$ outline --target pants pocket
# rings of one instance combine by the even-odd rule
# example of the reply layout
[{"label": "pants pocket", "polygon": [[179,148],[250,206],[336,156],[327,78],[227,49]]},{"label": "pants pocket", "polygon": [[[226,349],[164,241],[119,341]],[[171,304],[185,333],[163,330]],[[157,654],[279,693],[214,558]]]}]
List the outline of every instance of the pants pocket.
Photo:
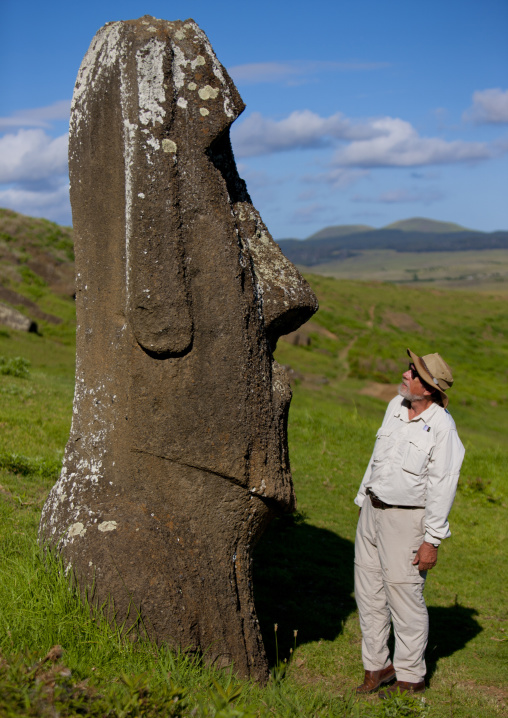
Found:
[{"label": "pants pocket", "polygon": [[425,579],[428,571],[419,571],[418,565],[414,565],[413,562],[420,547],[421,542],[416,546],[411,547],[409,551],[409,558],[407,568],[407,575],[411,577],[419,579],[421,578]]}]

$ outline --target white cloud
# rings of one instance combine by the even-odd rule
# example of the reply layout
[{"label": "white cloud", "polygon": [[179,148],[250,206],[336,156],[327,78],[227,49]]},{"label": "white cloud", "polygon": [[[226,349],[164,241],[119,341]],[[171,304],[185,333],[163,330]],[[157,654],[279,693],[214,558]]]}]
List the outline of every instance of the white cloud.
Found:
[{"label": "white cloud", "polygon": [[30,182],[67,174],[67,154],[68,138],[67,134],[53,139],[41,129],[20,130],[15,134],[7,134],[0,138],[0,183],[4,184],[18,182]]},{"label": "white cloud", "polygon": [[352,185],[364,178],[370,176],[370,171],[365,169],[358,169],[340,168],[335,168],[327,172],[314,175],[307,175],[302,178],[304,182],[311,183],[324,183],[332,185],[335,189],[343,189]]},{"label": "white cloud", "polygon": [[320,203],[316,202],[311,204],[299,207],[295,210],[292,216],[292,220],[302,223],[310,223],[316,221],[327,208],[327,207]]},{"label": "white cloud", "polygon": [[474,92],[473,97],[473,104],[471,108],[464,113],[463,118],[467,121],[471,121],[477,124],[495,124],[508,123],[508,90],[503,91],[499,88],[493,88]]},{"label": "white cloud", "polygon": [[446,195],[438,190],[429,189],[423,190],[413,190],[405,189],[395,189],[386,191],[375,197],[371,196],[357,195],[352,197],[352,202],[363,203],[376,203],[389,204],[412,203],[421,203],[427,205],[444,199]]},{"label": "white cloud", "polygon": [[17,127],[34,127],[49,128],[52,121],[63,120],[68,120],[70,115],[70,110],[71,100],[62,100],[41,108],[35,108],[18,111],[7,117],[0,117],[0,130]]},{"label": "white cloud", "polygon": [[378,135],[371,138],[354,140],[346,147],[339,149],[333,159],[333,164],[343,167],[410,167],[476,161],[488,159],[493,155],[493,151],[486,143],[468,142],[458,140],[449,142],[439,138],[425,138],[420,136],[410,123],[397,118],[386,117],[371,120],[371,129]]},{"label": "white cloud", "polygon": [[354,123],[339,112],[329,117],[322,117],[309,110],[298,110],[293,112],[286,118],[278,121],[264,117],[259,113],[253,113],[241,123],[232,127],[232,139],[235,155],[242,157],[268,154],[297,149],[325,147],[335,139],[349,140],[370,138],[378,136],[381,131],[368,124]]},{"label": "white cloud", "polygon": [[0,186],[0,206],[7,207],[28,215],[41,216],[68,224],[71,220],[67,165],[67,152],[68,138],[66,134],[52,139],[43,129],[20,129],[15,133],[4,134],[0,139]]},{"label": "white cloud", "polygon": [[315,61],[289,61],[285,62],[273,62],[251,63],[233,66],[227,70],[237,84],[274,83],[299,84],[307,81],[311,77],[324,72],[348,72],[369,71],[383,69],[390,67],[392,63],[382,62],[365,62],[353,61],[349,62]]},{"label": "white cloud", "polygon": [[[413,167],[485,160],[505,152],[503,145],[458,140],[450,141],[435,137],[421,137],[410,123],[398,118],[384,117],[361,121],[352,120],[339,112],[325,118],[309,110],[298,110],[281,120],[274,120],[255,113],[232,129],[232,141],[236,156],[244,157],[303,149],[316,149],[333,146],[339,142],[348,143],[337,150],[332,160],[332,166],[339,168]],[[340,174],[334,179],[330,176],[327,181],[334,182],[339,186],[343,186],[360,177]]]},{"label": "white cloud", "polygon": [[69,182],[63,182],[58,186],[49,190],[35,190],[12,187],[5,189],[0,189],[0,206],[9,208],[27,215],[47,218],[65,224],[71,224],[71,212],[69,196]]}]

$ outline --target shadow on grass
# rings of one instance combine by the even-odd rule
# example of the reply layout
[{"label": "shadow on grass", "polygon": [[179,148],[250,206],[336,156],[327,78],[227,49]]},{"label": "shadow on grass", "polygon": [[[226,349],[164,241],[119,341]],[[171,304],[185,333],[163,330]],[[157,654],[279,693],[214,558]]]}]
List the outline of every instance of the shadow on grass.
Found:
[{"label": "shadow on grass", "polygon": [[[270,665],[276,665],[276,648],[274,624],[278,624],[277,637],[279,661],[288,658],[295,641],[293,631],[298,630],[297,645],[321,639],[334,640],[340,633],[346,619],[356,608],[354,597],[354,543],[329,531],[308,524],[297,514],[274,519],[254,552],[253,578],[256,609]],[[431,678],[439,660],[460,650],[483,629],[475,619],[477,610],[456,604],[448,607],[429,606],[430,633],[426,655],[427,667],[427,680]],[[393,654],[393,636],[389,645]]]},{"label": "shadow on grass", "polygon": [[452,606],[446,607],[428,606],[430,624],[428,645],[426,653],[427,673],[427,681],[431,678],[436,669],[439,659],[449,656],[465,647],[465,645],[483,630],[474,617],[479,613],[473,608],[464,607],[457,603]]},{"label": "shadow on grass", "polygon": [[255,550],[253,571],[255,602],[264,642],[270,664],[276,664],[274,624],[278,624],[277,638],[279,661],[289,657],[289,652],[295,641],[293,631],[298,630],[297,645],[321,639],[332,640],[341,633],[343,623],[356,606],[353,596],[354,566],[354,544],[330,531],[306,524],[299,515],[281,517],[273,521]]}]

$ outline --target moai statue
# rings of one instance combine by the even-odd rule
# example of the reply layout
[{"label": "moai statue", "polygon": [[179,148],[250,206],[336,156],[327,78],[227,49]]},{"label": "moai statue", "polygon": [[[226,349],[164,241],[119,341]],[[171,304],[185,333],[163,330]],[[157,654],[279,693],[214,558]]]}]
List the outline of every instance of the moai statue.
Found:
[{"label": "moai statue", "polygon": [[98,605],[112,600],[117,621],[130,625],[140,617],[150,637],[187,650],[201,650],[218,667],[232,664],[241,676],[266,680],[267,664],[253,601],[250,553],[272,516],[295,509],[287,446],[287,417],[291,394],[286,374],[271,355],[279,335],[292,332],[317,310],[317,301],[309,286],[272,240],[237,173],[229,138],[229,128],[245,107],[233,83],[217,59],[205,34],[192,20],[169,22],[146,16],[138,20],[109,23],[97,32],[78,72],[71,112],[69,157],[76,260],[77,358],[73,421],[60,478],[52,490],[42,513],[40,541],[58,550],[80,586]]}]

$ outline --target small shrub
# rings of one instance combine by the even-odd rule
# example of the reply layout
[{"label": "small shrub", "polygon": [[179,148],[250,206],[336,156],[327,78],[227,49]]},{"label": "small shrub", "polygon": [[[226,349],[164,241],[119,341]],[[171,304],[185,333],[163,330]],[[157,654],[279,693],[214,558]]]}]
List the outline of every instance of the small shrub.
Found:
[{"label": "small shrub", "polygon": [[34,272],[27,266],[22,266],[17,270],[22,278],[27,284],[42,288],[43,287],[47,287],[47,283],[44,279]]},{"label": "small shrub", "polygon": [[4,386],[0,386],[0,394],[17,397],[25,400],[34,396],[35,396],[35,392],[30,386],[28,387],[15,384],[8,384]]},{"label": "small shrub", "polygon": [[491,480],[485,480],[480,477],[468,477],[463,481],[459,481],[458,490],[465,496],[469,498],[478,498],[483,499],[490,503],[496,504],[500,503],[500,499],[496,498],[492,493],[491,484]]},{"label": "small shrub", "polygon": [[18,454],[0,451],[0,468],[12,473],[24,476],[38,476],[45,479],[53,478],[59,475],[62,462],[60,458],[51,459],[43,458],[32,458]]},{"label": "small shrub", "polygon": [[7,358],[3,356],[0,356],[0,374],[9,375],[20,378],[27,378],[29,375],[30,361],[22,357]]}]

